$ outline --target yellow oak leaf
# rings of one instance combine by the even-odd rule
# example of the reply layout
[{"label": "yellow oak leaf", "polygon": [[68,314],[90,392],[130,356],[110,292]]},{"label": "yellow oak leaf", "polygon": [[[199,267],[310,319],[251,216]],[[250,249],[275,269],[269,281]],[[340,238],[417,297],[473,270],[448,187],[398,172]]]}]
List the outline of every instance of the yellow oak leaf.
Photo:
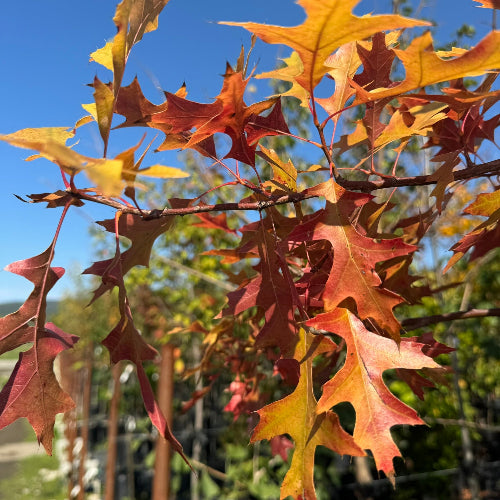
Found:
[{"label": "yellow oak leaf", "polygon": [[157,164],[137,171],[136,174],[139,175],[155,178],[165,179],[170,178],[182,178],[189,177],[188,173],[178,168],[172,167]]},{"label": "yellow oak leaf", "polygon": [[112,53],[113,41],[108,41],[103,47],[97,50],[90,54],[90,62],[96,62],[102,65],[108,69],[108,70],[113,71],[113,57]]},{"label": "yellow oak leaf", "polygon": [[409,109],[409,113],[413,116],[414,120],[411,126],[407,126],[400,112],[394,112],[388,125],[378,137],[374,143],[375,147],[381,148],[396,140],[408,139],[412,136],[417,135],[425,136],[432,131],[432,125],[440,120],[445,119],[447,115],[441,111],[447,108],[447,104],[436,102],[415,106]]},{"label": "yellow oak leaf", "polygon": [[297,192],[297,171],[290,158],[286,164],[280,159],[274,150],[270,150],[261,145],[259,155],[272,167],[273,173],[273,179],[265,184],[270,185],[272,191],[278,190]]},{"label": "yellow oak leaf", "polygon": [[310,95],[304,88],[297,83],[296,78],[302,74],[305,69],[298,53],[294,51],[290,56],[290,57],[282,59],[286,66],[272,71],[259,74],[254,77],[258,79],[270,78],[291,82],[292,86],[289,90],[281,95],[284,96],[290,96],[295,97],[300,100],[302,107],[308,108]]},{"label": "yellow oak leaf", "polygon": [[465,208],[464,212],[473,215],[492,216],[496,211],[500,210],[500,189],[498,189],[490,193],[485,193],[479,194],[474,202]]},{"label": "yellow oak leaf", "polygon": [[0,135],[0,139],[14,146],[38,151],[41,156],[56,164],[65,172],[71,176],[83,171],[94,184],[98,191],[107,196],[119,196],[124,186],[122,179],[122,172],[123,162],[119,160],[98,159],[85,156],[64,145],[63,140],[66,134],[60,129],[54,129],[60,132],[52,134],[50,129],[25,129],[6,135]]}]

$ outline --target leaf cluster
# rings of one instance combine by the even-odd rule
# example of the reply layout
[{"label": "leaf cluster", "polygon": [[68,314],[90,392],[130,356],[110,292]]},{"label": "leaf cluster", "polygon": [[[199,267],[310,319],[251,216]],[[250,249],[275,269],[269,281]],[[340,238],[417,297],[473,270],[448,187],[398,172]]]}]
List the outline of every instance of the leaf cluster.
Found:
[{"label": "leaf cluster", "polygon": [[[0,428],[21,417],[27,417],[47,451],[51,452],[55,414],[70,410],[74,404],[53,375],[55,356],[73,347],[82,331],[68,334],[45,320],[46,296],[65,270],[52,266],[59,230],[69,209],[89,202],[113,208],[115,216],[98,223],[115,238],[111,257],[97,261],[84,271],[98,280],[91,303],[115,290],[117,316],[102,340],[113,364],[125,360],[134,365],[145,407],[153,424],[187,462],[182,447],[158,406],[145,367],[159,355],[141,329],[201,334],[205,350],[196,370],[208,383],[191,401],[207,394],[223,369],[230,375],[228,410],[236,417],[255,411],[259,418],[250,441],[271,440],[276,454],[285,454],[293,439],[290,467],[281,484],[280,497],[316,499],[313,471],[317,446],[325,447],[341,455],[373,456],[376,467],[394,483],[394,458],[402,455],[390,432],[394,426],[423,424],[417,413],[389,390],[382,376],[390,369],[420,398],[426,388],[442,382],[445,370],[434,358],[451,350],[428,333],[412,338],[395,309],[405,304],[405,311],[418,310],[420,302],[438,291],[413,273],[413,264],[459,186],[472,191],[474,200],[462,210],[480,221],[463,235],[457,232],[452,257],[443,269],[447,272],[469,252],[469,261],[479,260],[500,245],[499,161],[481,162],[481,144],[494,141],[500,117],[496,110],[500,94],[494,87],[500,62],[500,34],[494,30],[470,50],[435,51],[429,31],[400,46],[400,30],[429,24],[395,14],[357,16],[352,13],[359,0],[299,0],[307,18],[293,28],[252,23],[225,23],[244,28],[267,44],[282,44],[293,50],[280,69],[259,75],[249,72],[249,54],[242,49],[236,64],[225,66],[220,93],[211,103],[201,103],[187,98],[187,86],[164,92],[165,100],[157,105],[147,99],[137,78],[123,86],[126,64],[132,47],[155,28],[167,0],[123,0],[115,10],[116,37],[91,56],[112,73],[109,83],[93,78],[93,102],[82,107],[89,113],[72,128],[26,129],[0,136],[7,143],[30,150],[60,167],[63,185],[59,191],[30,195],[32,203],[46,203],[48,208],[62,208],[61,220],[51,245],[39,255],[10,265],[7,269],[33,282],[34,291],[18,311],[0,319],[0,353],[29,344],[0,395]],[[136,305],[129,295],[128,285],[141,279],[134,269],[148,266],[157,240],[171,249],[177,263],[156,271],[181,308],[185,296],[171,267],[189,268],[194,260],[203,268],[188,279],[204,277],[226,284],[227,300],[215,323],[203,324],[204,293],[198,281],[199,302],[179,315],[146,293]],[[143,146],[144,138],[110,159],[107,148],[113,128],[139,128],[159,130],[163,138],[157,150],[190,150],[205,160],[214,173],[168,199],[137,179],[145,176],[159,179],[187,177],[185,170],[156,164],[143,168],[152,144]],[[65,143],[91,122],[97,126],[103,143],[102,158],[90,158]],[[284,94],[248,104],[247,90],[252,79],[275,78],[291,85]],[[312,127],[310,137],[290,131],[282,100],[293,99],[308,113]],[[321,159],[299,166],[286,150],[271,147],[278,136],[302,143]],[[346,402],[353,406],[357,418],[351,433],[344,428],[335,409]],[[277,395],[265,382],[269,366],[288,388]],[[344,122],[352,122],[352,108],[358,116],[351,133],[343,133]],[[404,79],[396,80],[392,70],[396,62],[404,68]],[[481,83],[467,88],[464,78],[481,77]],[[421,140],[420,160],[408,147]],[[486,179],[485,191],[477,193],[478,179]],[[191,227],[175,237],[176,224]],[[143,324],[136,323],[134,310],[141,312]],[[319,88],[328,89],[329,97],[319,97]],[[83,173],[91,187],[80,187]],[[498,308],[480,314],[498,316]]]}]

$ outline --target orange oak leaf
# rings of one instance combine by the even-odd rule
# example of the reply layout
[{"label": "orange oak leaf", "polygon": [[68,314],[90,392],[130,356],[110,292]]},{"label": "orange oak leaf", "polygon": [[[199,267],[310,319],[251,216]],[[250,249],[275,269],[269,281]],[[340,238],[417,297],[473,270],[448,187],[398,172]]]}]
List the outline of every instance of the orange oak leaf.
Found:
[{"label": "orange oak leaf", "polygon": [[78,341],[78,337],[66,333],[49,323],[43,330],[38,329],[36,341],[30,349],[20,353],[18,361],[8,381],[0,393],[0,429],[23,417],[27,418],[34,430],[38,440],[44,447],[50,456],[52,453],[52,442],[54,434],[53,428],[56,414],[65,412],[72,409],[75,405],[70,396],[62,390],[54,374],[54,361],[57,355],[64,350],[71,348]]},{"label": "orange oak leaf", "polygon": [[425,367],[436,368],[440,366],[421,351],[426,345],[407,339],[399,345],[392,340],[378,335],[367,330],[359,319],[346,309],[338,308],[332,311],[319,315],[308,321],[307,325],[317,329],[332,332],[346,340],[347,350],[345,363],[338,373],[323,386],[323,393],[318,403],[317,413],[326,411],[340,402],[350,402],[356,411],[356,422],[353,436],[356,443],[363,449],[370,449],[374,456],[377,468],[390,477],[394,476],[393,458],[401,455],[391,436],[390,429],[395,425],[408,424],[412,425],[423,424],[417,413],[394,396],[385,385],[382,376],[384,371],[395,368],[420,369]]},{"label": "orange oak leaf", "polygon": [[234,234],[238,234],[235,230],[228,227],[227,221],[227,214],[224,212],[215,216],[208,213],[194,214],[202,221],[194,224],[192,226],[209,228],[222,230],[227,233]]},{"label": "orange oak leaf", "polygon": [[474,202],[464,209],[465,213],[473,215],[488,216],[488,217],[492,216],[496,211],[500,209],[500,188],[490,193],[485,193],[479,194]]},{"label": "orange oak leaf", "polygon": [[309,334],[304,329],[300,329],[293,357],[300,362],[300,377],[297,387],[290,395],[265,407],[257,412],[260,418],[251,438],[251,442],[265,439],[269,440],[284,434],[290,435],[295,445],[291,465],[282,483],[280,499],[284,499],[290,496],[295,499],[303,499],[312,500],[316,499],[313,477],[314,457],[317,446],[324,446],[342,455],[361,456],[365,453],[353,440],[352,436],[345,432],[340,425],[338,417],[333,411],[317,412],[317,402],[313,392],[312,369],[313,358],[322,352],[334,350],[337,346],[326,337]]},{"label": "orange oak leaf", "polygon": [[444,273],[449,269],[465,255],[469,250],[473,248],[469,261],[472,261],[484,255],[488,252],[500,246],[500,188],[490,193],[481,193],[472,204],[465,208],[464,212],[473,215],[479,215],[488,217],[489,218],[461,239],[461,240],[450,248],[455,253],[450,259],[443,271]]},{"label": "orange oak leaf", "polygon": [[[152,115],[160,113],[166,110],[168,106],[168,102],[166,101],[159,105],[152,104],[143,94],[136,77],[130,85],[121,88],[116,100],[115,108],[115,112],[125,117],[125,121],[118,125],[116,128],[144,126],[158,129],[166,134],[164,141],[157,149],[160,151],[184,148],[189,140],[191,133],[186,131],[175,134],[171,132],[172,126],[167,123],[157,122],[152,122]],[[216,156],[215,144],[212,136],[192,146],[194,149],[204,156],[212,157]],[[183,86],[174,94],[182,99],[186,97],[185,87]]]},{"label": "orange oak leaf", "polygon": [[[156,106],[145,99],[139,86],[135,81],[118,96],[116,111],[127,119],[120,126],[142,125],[159,129],[167,135],[159,150],[181,148],[192,148],[207,156],[216,156],[213,139],[214,133],[225,133],[232,139],[232,148],[226,156],[255,166],[255,154],[256,144],[261,137],[290,133],[283,117],[279,97],[255,103],[247,107],[243,97],[249,78],[244,78],[243,71],[235,71],[227,64],[222,89],[214,102],[206,104],[187,100],[184,92],[171,93],[165,92],[166,102]],[[271,112],[264,117],[262,113],[272,108]]]},{"label": "orange oak leaf", "polygon": [[360,0],[299,0],[298,3],[306,10],[307,18],[302,25],[294,27],[286,27],[253,23],[249,22],[245,23],[225,22],[224,24],[242,27],[253,33],[267,43],[274,44],[284,44],[296,51],[301,59],[304,68],[301,75],[295,77],[295,81],[303,87],[310,94],[329,69],[324,63],[328,57],[337,49],[343,45],[358,40],[363,40],[377,32],[395,29],[429,25],[429,23],[394,15],[365,16],[359,17],[351,13]]},{"label": "orange oak leaf", "polygon": [[362,63],[358,53],[357,47],[355,42],[351,42],[342,46],[332,55],[326,59],[325,64],[330,69],[327,74],[335,81],[335,90],[333,95],[328,98],[316,98],[316,101],[331,115],[334,122],[338,121],[340,117],[339,111],[344,108],[346,101],[356,93],[348,81],[353,78],[356,72]]},{"label": "orange oak leaf", "polygon": [[406,50],[393,50],[405,67],[406,77],[404,81],[389,88],[380,88],[368,91],[358,86],[357,91],[357,99],[365,101],[379,100],[399,95],[422,87],[463,77],[478,76],[488,71],[500,67],[500,53],[497,48],[500,43],[500,32],[492,31],[473,48],[457,57],[449,59],[441,59],[433,50],[432,35],[428,32],[413,40]]},{"label": "orange oak leaf", "polygon": [[481,4],[481,5],[477,7],[485,8],[500,9],[500,0],[473,0]]},{"label": "orange oak leaf", "polygon": [[[376,33],[373,37],[371,47],[366,48],[359,44],[357,48],[363,67],[363,73],[354,76],[352,80],[362,87],[366,90],[371,90],[376,88],[390,86],[392,66],[395,55],[394,51],[386,46],[385,33]],[[384,99],[376,102],[367,104],[365,114],[362,120],[365,129],[370,142],[371,148],[375,147],[375,142],[380,135],[384,131],[385,126],[380,120],[380,116],[386,105],[390,99]]]},{"label": "orange oak leaf", "polygon": [[356,303],[357,311],[362,319],[372,318],[380,327],[388,331],[395,340],[399,340],[400,325],[393,313],[392,309],[404,300],[400,296],[381,287],[381,280],[375,269],[376,263],[409,254],[417,248],[406,243],[400,238],[376,240],[362,235],[353,226],[348,218],[355,206],[361,207],[370,200],[372,196],[346,191],[331,180],[308,189],[307,193],[326,197],[326,208],[307,218],[290,233],[288,242],[307,242],[321,240],[329,240],[333,249],[333,263],[322,296],[326,310],[333,309],[350,296]]},{"label": "orange oak leaf", "polygon": [[[222,90],[214,102],[209,104],[203,104],[188,100],[170,93],[166,93],[168,106],[166,110],[152,115],[151,120],[151,126],[158,124],[165,124],[170,127],[167,133],[172,134],[186,133],[195,128],[184,147],[189,148],[212,137],[215,133],[220,132],[227,134],[232,139],[232,147],[226,157],[233,158],[251,165],[255,165],[255,142],[261,137],[268,135],[278,135],[282,132],[289,133],[281,114],[279,99],[274,98],[247,106],[243,100],[243,95],[248,82],[248,78],[244,79],[242,72],[236,72],[227,64]],[[259,117],[263,112],[274,106],[279,106],[274,115],[272,113],[267,117]]]}]

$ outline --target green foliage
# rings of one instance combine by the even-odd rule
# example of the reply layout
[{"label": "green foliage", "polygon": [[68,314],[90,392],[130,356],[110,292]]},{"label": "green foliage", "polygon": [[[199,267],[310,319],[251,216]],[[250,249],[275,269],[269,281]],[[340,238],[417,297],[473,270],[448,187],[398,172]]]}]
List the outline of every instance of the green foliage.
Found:
[{"label": "green foliage", "polygon": [[[27,498],[39,500],[65,500],[67,488],[64,479],[58,470],[59,462],[53,457],[42,455],[37,455],[25,458],[19,462],[16,473],[11,477],[0,481],[0,498],[12,500],[24,500]],[[8,496],[4,495],[8,492]]]}]

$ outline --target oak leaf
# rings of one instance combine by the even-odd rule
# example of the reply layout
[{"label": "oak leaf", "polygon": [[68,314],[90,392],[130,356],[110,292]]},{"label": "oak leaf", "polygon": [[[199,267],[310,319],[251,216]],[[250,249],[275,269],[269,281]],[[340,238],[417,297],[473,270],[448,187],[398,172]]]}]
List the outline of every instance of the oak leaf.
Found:
[{"label": "oak leaf", "polygon": [[404,243],[401,238],[375,240],[362,235],[354,228],[348,218],[355,206],[361,207],[369,201],[372,196],[346,191],[332,181],[328,181],[305,191],[308,193],[326,197],[326,208],[307,218],[292,231],[288,238],[288,242],[306,242],[324,240],[331,242],[333,250],[333,263],[322,294],[325,310],[331,310],[350,297],[356,302],[357,311],[362,319],[372,318],[378,325],[388,331],[395,340],[399,340],[400,325],[393,313],[392,309],[404,300],[398,295],[381,287],[381,280],[375,269],[376,263],[412,253],[417,247]]},{"label": "oak leaf", "polygon": [[469,260],[472,261],[484,255],[488,252],[500,246],[500,188],[490,193],[481,193],[472,204],[465,208],[464,212],[473,215],[481,215],[489,218],[466,235],[450,249],[455,253],[450,259],[443,271],[444,273],[449,269],[465,255],[469,250],[473,248]]},{"label": "oak leaf", "polygon": [[438,368],[438,364],[422,352],[424,344],[408,340],[402,341],[399,345],[392,340],[378,335],[367,330],[359,319],[346,309],[338,308],[310,319],[306,324],[319,330],[332,332],[344,339],[347,346],[346,361],[338,373],[323,386],[323,393],[318,403],[317,412],[321,413],[342,402],[352,403],[356,413],[356,422],[353,435],[355,443],[363,449],[372,451],[378,470],[382,470],[390,478],[394,476],[393,458],[401,455],[391,436],[390,429],[395,425],[415,425],[423,423],[414,410],[408,407],[394,396],[385,385],[382,376],[384,371],[395,368],[420,369],[425,367]]},{"label": "oak leaf", "polygon": [[101,343],[108,349],[112,363],[117,363],[122,360],[128,360],[134,363],[139,381],[142,396],[146,410],[153,424],[158,430],[162,436],[170,442],[174,450],[179,453],[189,466],[189,463],[183,452],[181,445],[172,433],[170,427],[157,403],[150,383],[143,366],[143,362],[150,360],[154,360],[158,354],[156,350],[147,343],[135,327],[129,306],[127,301],[123,295],[123,280],[120,289],[120,307],[121,317],[119,322],[115,327]]},{"label": "oak leaf", "polygon": [[66,333],[49,323],[44,329],[38,329],[34,344],[29,350],[20,353],[18,361],[8,381],[0,393],[0,428],[7,426],[19,418],[26,417],[34,429],[38,440],[44,447],[50,456],[52,453],[52,442],[54,434],[53,428],[56,414],[71,410],[75,405],[70,396],[62,390],[54,374],[54,361],[57,355],[64,350],[71,348],[78,341],[78,337]]},{"label": "oak leaf", "polygon": [[[283,132],[288,133],[288,128],[281,130],[276,130],[272,127],[277,118],[272,114],[266,119],[261,119],[260,123],[256,120],[259,115],[274,106],[278,106],[280,117],[279,99],[272,99],[260,102],[247,106],[243,100],[243,95],[248,82],[248,78],[244,79],[242,72],[236,72],[227,64],[223,86],[214,103],[203,104],[188,100],[170,93],[166,93],[168,106],[166,110],[152,115],[151,120],[151,126],[160,123],[166,124],[170,128],[167,133],[172,134],[186,133],[195,128],[184,147],[189,148],[212,137],[215,133],[220,132],[227,134],[232,139],[232,147],[226,157],[233,158],[251,165],[255,165],[255,143],[258,138],[268,135],[277,135]],[[279,122],[280,127],[287,127],[282,118]],[[253,135],[247,139],[247,134]]]},{"label": "oak leaf", "polygon": [[[446,367],[438,368],[425,368],[420,371],[429,378],[426,378],[418,373],[417,370],[411,370],[403,368],[399,368],[395,371],[401,379],[406,382],[414,393],[419,399],[424,400],[424,393],[423,388],[428,387],[435,387],[434,380],[441,380],[447,371]],[[418,337],[405,338],[401,341],[408,342],[417,342],[423,344],[422,352],[428,356],[434,358],[442,354],[448,354],[456,350],[438,342],[433,338],[432,333],[428,332]]]},{"label": "oak leaf", "polygon": [[122,161],[103,158],[93,158],[82,155],[64,145],[61,139],[61,135],[53,135],[49,129],[24,129],[7,135],[0,135],[0,139],[20,148],[30,149],[38,151],[40,155],[56,164],[64,171],[71,176],[83,171],[86,175],[96,186],[99,191],[108,196],[119,196],[124,186],[122,178]]},{"label": "oak leaf", "polygon": [[[261,137],[290,133],[282,115],[279,97],[255,103],[247,107],[243,97],[249,78],[244,78],[242,71],[234,71],[231,66],[227,65],[222,88],[214,103],[200,103],[186,99],[184,92],[171,93],[165,92],[167,102],[155,107],[145,99],[139,86],[135,81],[129,86],[124,94],[120,94],[117,101],[117,112],[124,115],[126,119],[120,126],[142,125],[160,129],[166,134],[166,139],[159,149],[192,148],[207,156],[215,156],[213,137],[215,133],[225,133],[232,139],[232,147],[226,156],[255,166],[255,155],[256,143]],[[262,116],[262,112],[273,108],[267,116]]]},{"label": "oak leaf", "polygon": [[394,29],[428,25],[427,22],[406,18],[396,15],[384,15],[374,16],[368,15],[361,17],[355,16],[351,12],[360,0],[299,0],[298,3],[306,10],[307,18],[302,25],[294,27],[288,27],[260,24],[250,22],[244,23],[226,22],[221,24],[240,26],[253,33],[267,43],[274,44],[284,44],[297,52],[302,62],[304,69],[301,75],[294,77],[296,82],[300,85],[310,94],[328,70],[324,63],[328,57],[337,49],[343,45],[356,40],[363,40],[377,32]]},{"label": "oak leaf", "polygon": [[500,10],[500,0],[473,0],[481,4],[483,4],[477,7],[485,8],[489,8],[496,9]]},{"label": "oak leaf", "polygon": [[114,82],[113,86],[116,94],[120,87],[123,76],[125,65],[133,45],[139,42],[145,33],[150,32],[157,29],[159,15],[169,0],[122,0],[122,2],[117,6],[113,20],[117,28],[117,33],[112,41],[106,43],[105,46],[97,50],[91,54],[90,59],[104,66],[114,72]]},{"label": "oak leaf", "polygon": [[325,337],[312,335],[301,328],[298,335],[299,339],[295,347],[293,356],[300,364],[300,377],[297,387],[289,396],[266,406],[257,412],[260,418],[251,438],[251,443],[263,439],[271,440],[277,436],[288,434],[293,439],[295,447],[290,468],[285,477],[281,487],[280,499],[288,498],[314,500],[316,496],[313,478],[314,458],[316,447],[322,445],[342,455],[361,456],[365,454],[352,437],[341,428],[337,414],[331,411],[317,412],[317,402],[313,393],[312,366],[314,357],[323,352],[335,349],[335,344]]},{"label": "oak leaf", "polygon": [[291,88],[280,95],[285,96],[290,96],[299,99],[302,107],[308,108],[310,95],[304,88],[297,83],[296,78],[302,74],[304,70],[304,67],[298,53],[294,51],[288,58],[281,59],[285,65],[285,66],[269,72],[260,73],[254,77],[257,79],[270,78],[293,83],[292,84]]},{"label": "oak leaf", "polygon": [[327,74],[335,81],[335,90],[333,95],[328,98],[316,98],[316,100],[327,112],[334,122],[337,122],[340,117],[339,111],[343,109],[347,100],[356,93],[350,84],[350,78],[351,80],[361,65],[361,60],[358,54],[357,46],[355,42],[351,42],[342,46],[332,55],[326,59],[325,64],[330,69]]},{"label": "oak leaf", "polygon": [[46,298],[48,293],[65,272],[63,268],[50,266],[53,255],[54,243],[42,253],[33,257],[12,263],[4,269],[8,271],[26,278],[34,284],[34,288],[28,298],[18,310],[10,314],[0,318],[0,354],[4,353],[36,340],[37,330],[43,330],[45,322]]},{"label": "oak leaf", "polygon": [[265,186],[269,186],[272,192],[279,191],[283,191],[288,193],[297,191],[297,171],[290,158],[286,164],[281,160],[274,150],[270,150],[261,145],[260,146],[260,150],[257,154],[271,166],[273,173],[273,179],[265,183]]},{"label": "oak leaf", "polygon": [[[262,223],[258,222],[241,229],[241,231],[255,237],[253,244],[258,248],[254,249],[248,248],[246,253],[251,250],[250,256],[254,257],[259,256],[261,261],[253,268],[258,272],[255,276],[245,282],[237,289],[227,294],[228,302],[227,307],[222,312],[222,316],[237,315],[255,306],[264,313],[265,321],[256,338],[256,342],[259,347],[278,346],[283,355],[287,356],[297,340],[297,328],[295,320],[295,310],[297,305],[291,293],[291,287],[286,279],[279,271],[282,263],[276,251],[274,239],[265,231]],[[220,250],[211,253],[221,255]]]},{"label": "oak leaf", "polygon": [[[102,277],[101,285],[94,291],[93,301],[109,290],[119,285],[123,276],[136,265],[149,266],[149,260],[152,248],[156,239],[170,228],[174,221],[174,217],[163,217],[150,220],[146,220],[139,216],[128,214],[119,217],[118,228],[118,233],[131,241],[131,246],[124,252],[113,258],[96,262],[84,271],[84,274],[92,274]],[[97,222],[111,233],[115,233],[115,219],[110,219]]]},{"label": "oak leaf", "polygon": [[368,91],[360,87],[357,88],[357,99],[364,101],[378,100],[396,96],[422,87],[463,77],[479,76],[488,71],[500,67],[500,55],[498,48],[500,41],[500,32],[496,31],[490,33],[478,43],[475,47],[458,57],[446,60],[437,56],[433,49],[431,34],[428,32],[412,41],[410,45],[404,50],[394,50],[397,56],[403,63],[406,74],[405,80],[400,83],[389,88],[380,88]]}]

